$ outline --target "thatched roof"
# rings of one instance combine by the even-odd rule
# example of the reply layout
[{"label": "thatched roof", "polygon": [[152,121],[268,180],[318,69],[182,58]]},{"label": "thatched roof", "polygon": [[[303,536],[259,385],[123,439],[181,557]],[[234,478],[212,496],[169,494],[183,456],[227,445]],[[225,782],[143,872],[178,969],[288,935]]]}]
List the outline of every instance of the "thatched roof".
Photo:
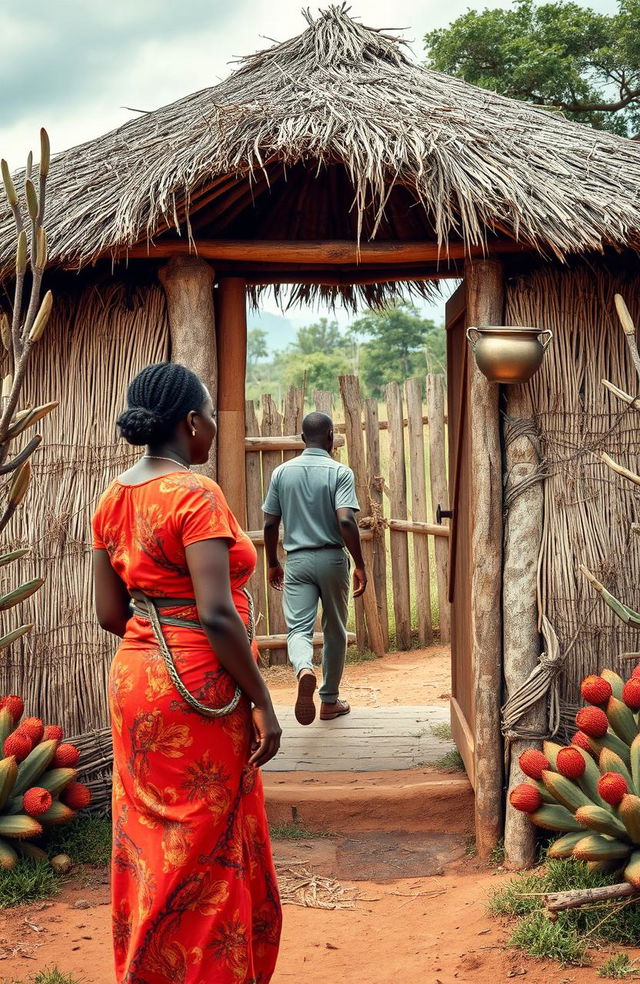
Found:
[{"label": "thatched roof", "polygon": [[[360,25],[342,6],[329,8],[315,20],[306,12],[308,27],[301,35],[247,58],[226,81],[135,119],[106,135],[57,155],[50,168],[48,226],[53,264],[74,267],[108,256],[122,256],[134,244],[170,237],[293,239],[423,239],[481,244],[494,235],[512,237],[545,253],[560,256],[640,244],[640,146],[635,142],[571,122],[558,115],[498,95],[418,66],[398,37]],[[9,260],[10,220],[0,215],[0,262]]]}]

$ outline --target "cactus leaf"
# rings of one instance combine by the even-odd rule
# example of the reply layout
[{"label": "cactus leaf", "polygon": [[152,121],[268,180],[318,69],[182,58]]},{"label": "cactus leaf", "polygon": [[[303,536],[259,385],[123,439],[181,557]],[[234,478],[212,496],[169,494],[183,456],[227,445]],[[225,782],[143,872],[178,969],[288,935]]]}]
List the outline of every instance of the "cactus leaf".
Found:
[{"label": "cactus leaf", "polygon": [[38,230],[37,239],[37,244],[36,265],[39,270],[43,270],[46,266],[48,257],[48,250],[47,235],[44,227],[40,226]]},{"label": "cactus leaf", "polygon": [[0,837],[21,838],[26,838],[38,836],[42,833],[42,826],[33,818],[27,815],[23,814],[21,815],[8,815],[0,816]]},{"label": "cactus leaf", "polygon": [[633,788],[636,795],[640,795],[640,734],[634,740],[630,749],[630,765],[633,782]]},{"label": "cactus leaf", "polygon": [[31,631],[34,627],[34,623],[27,623],[0,637],[0,651],[6,648]]},{"label": "cactus leaf", "polygon": [[577,809],[575,815],[579,823],[597,832],[609,835],[615,838],[622,839],[627,838],[627,827],[609,811],[600,806],[592,805],[590,806],[584,806]]},{"label": "cactus leaf", "polygon": [[26,600],[38,590],[44,582],[45,578],[39,577],[29,581],[0,598],[0,611],[6,611],[18,604]]},{"label": "cactus leaf", "polygon": [[0,809],[2,809],[12,794],[18,773],[18,766],[15,756],[8,756],[0,761]]},{"label": "cactus leaf", "polygon": [[32,786],[36,784],[42,774],[47,771],[55,754],[59,742],[53,738],[37,744],[19,766],[18,775],[14,789],[14,796],[22,795]]},{"label": "cactus leaf", "polygon": [[608,701],[606,708],[606,712],[610,726],[617,736],[628,745],[631,745],[638,733],[636,721],[632,711],[626,704],[615,696],[611,696]]},{"label": "cactus leaf", "polygon": [[13,868],[17,862],[18,858],[18,855],[15,850],[6,840],[0,839],[0,870],[7,870]]},{"label": "cactus leaf", "polygon": [[58,800],[54,800],[52,806],[45,813],[38,815],[38,820],[46,826],[58,825],[69,822],[75,815],[75,811]]},{"label": "cactus leaf", "polygon": [[592,833],[582,838],[574,848],[572,856],[585,861],[597,861],[619,859],[625,858],[631,853],[632,849],[628,843],[597,833]]},{"label": "cactus leaf", "polygon": [[44,296],[30,332],[29,337],[31,341],[36,341],[40,339],[45,329],[51,313],[53,302],[53,295],[49,289]]},{"label": "cactus leaf", "polygon": [[613,696],[622,701],[622,697],[624,685],[624,681],[620,675],[612,670],[606,668],[601,671],[600,675],[611,685]]},{"label": "cactus leaf", "polygon": [[610,772],[615,772],[622,776],[625,780],[630,790],[634,788],[632,778],[630,773],[622,758],[610,749],[605,748],[600,752],[599,765],[601,773]]},{"label": "cactus leaf", "polygon": [[571,780],[563,776],[545,769],[542,773],[542,780],[546,788],[550,791],[557,801],[569,810],[573,812],[582,806],[592,805],[592,802],[586,794]]},{"label": "cactus leaf", "polygon": [[630,747],[611,731],[608,731],[601,739],[590,739],[590,743],[599,757],[604,749],[610,750],[620,757],[626,765],[630,764]]},{"label": "cactus leaf", "polygon": [[12,715],[7,707],[0,710],[0,751],[2,750],[6,738],[11,734],[15,727]]},{"label": "cactus leaf", "polygon": [[557,743],[547,740],[543,742],[543,753],[550,763],[553,769],[556,769],[556,762],[558,753],[563,746]]},{"label": "cactus leaf", "polygon": [[38,861],[48,861],[48,857],[45,851],[27,841],[17,841],[15,844],[15,848],[19,855]]},{"label": "cactus leaf", "polygon": [[70,768],[55,768],[43,774],[38,780],[38,785],[45,789],[53,795],[57,795],[69,785],[77,776],[78,770]]},{"label": "cactus leaf", "polygon": [[16,560],[20,559],[25,556],[30,552],[28,548],[20,548],[0,555],[0,568],[5,566]]},{"label": "cactus leaf", "polygon": [[41,178],[46,178],[48,174],[50,165],[50,143],[48,134],[45,128],[41,128],[40,133],[41,148],[40,165],[40,174]]},{"label": "cactus leaf", "polygon": [[570,857],[576,844],[584,837],[584,830],[564,834],[551,844],[547,852],[547,856],[554,859]]},{"label": "cactus leaf", "polygon": [[0,338],[6,351],[11,351],[11,332],[9,318],[5,311],[0,317]]},{"label": "cactus leaf", "polygon": [[27,459],[16,472],[10,487],[9,493],[8,504],[15,508],[21,503],[25,496],[31,480],[32,473],[31,462]]},{"label": "cactus leaf", "polygon": [[25,193],[29,214],[32,220],[37,219],[39,204],[35,187],[31,179],[28,176],[25,182]]},{"label": "cactus leaf", "polygon": [[553,830],[561,832],[571,832],[582,831],[584,834],[584,828],[580,825],[571,812],[563,806],[557,805],[543,805],[540,809],[528,815],[530,820],[536,825],[544,829]]},{"label": "cactus leaf", "polygon": [[633,794],[626,794],[622,799],[617,809],[618,814],[624,825],[630,839],[636,844],[640,846],[640,797]]},{"label": "cactus leaf", "polygon": [[9,203],[12,209],[16,206],[18,201],[17,196],[11,175],[9,169],[7,161],[3,159],[0,162],[0,168],[6,196]]},{"label": "cactus leaf", "polygon": [[24,431],[32,426],[50,413],[60,404],[57,400],[31,409],[18,418],[17,414],[7,432],[7,438],[12,439]]},{"label": "cactus leaf", "polygon": [[27,267],[28,253],[28,247],[26,230],[22,229],[18,236],[16,251],[16,274],[20,276],[24,275]]},{"label": "cactus leaf", "polygon": [[624,879],[636,889],[640,889],[640,850],[633,852],[624,871]]}]

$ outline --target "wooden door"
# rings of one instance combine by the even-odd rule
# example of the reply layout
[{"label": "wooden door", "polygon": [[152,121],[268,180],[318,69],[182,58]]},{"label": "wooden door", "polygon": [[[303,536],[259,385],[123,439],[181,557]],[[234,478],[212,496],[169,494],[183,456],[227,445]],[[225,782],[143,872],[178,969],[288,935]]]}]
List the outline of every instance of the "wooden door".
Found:
[{"label": "wooden door", "polygon": [[470,414],[467,403],[470,379],[470,361],[468,353],[465,287],[464,282],[447,302],[445,318],[447,333],[449,468],[452,510],[449,563],[449,598],[452,604],[451,619],[451,654],[452,666],[451,721],[453,737],[463,759],[470,782],[475,787],[475,692],[471,625],[472,621],[471,517],[470,482],[471,447],[469,425]]}]

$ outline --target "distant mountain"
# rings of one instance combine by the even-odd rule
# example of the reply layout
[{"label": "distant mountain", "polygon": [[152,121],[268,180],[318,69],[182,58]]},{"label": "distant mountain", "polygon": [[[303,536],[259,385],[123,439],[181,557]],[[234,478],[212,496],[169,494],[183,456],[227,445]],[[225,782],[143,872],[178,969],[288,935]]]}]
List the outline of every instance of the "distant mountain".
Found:
[{"label": "distant mountain", "polygon": [[267,334],[267,343],[270,357],[275,351],[283,349],[295,340],[297,329],[287,317],[264,311],[249,311],[247,319],[248,330],[259,328]]}]

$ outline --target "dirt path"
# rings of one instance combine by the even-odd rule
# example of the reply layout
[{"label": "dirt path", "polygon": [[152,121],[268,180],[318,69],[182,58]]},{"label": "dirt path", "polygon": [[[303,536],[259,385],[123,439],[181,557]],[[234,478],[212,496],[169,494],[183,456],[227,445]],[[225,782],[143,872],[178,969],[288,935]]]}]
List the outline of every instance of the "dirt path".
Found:
[{"label": "dirt path", "polygon": [[[486,917],[484,906],[489,895],[510,876],[479,868],[467,857],[440,875],[381,883],[374,881],[344,882],[356,889],[359,897],[354,910],[322,910],[285,906],[281,958],[272,984],[325,984],[329,981],[369,984],[496,984],[520,978],[528,984],[598,984],[597,967],[608,954],[598,951],[590,968],[563,968],[545,961],[532,960],[504,947],[510,928]],[[22,981],[46,967],[56,966],[87,984],[112,984],[108,887],[103,884],[88,884],[86,875],[74,878],[55,901],[5,912],[0,917],[0,982]]]},{"label": "dirt path", "polygon": [[[345,669],[340,693],[354,706],[399,705],[431,705],[448,703],[450,693],[450,652],[448,647],[436,646],[429,648],[400,653],[387,654],[382,660],[375,659],[360,663],[348,663]],[[295,681],[291,667],[271,667],[264,673],[275,704],[280,706],[292,704],[295,699]]]}]

